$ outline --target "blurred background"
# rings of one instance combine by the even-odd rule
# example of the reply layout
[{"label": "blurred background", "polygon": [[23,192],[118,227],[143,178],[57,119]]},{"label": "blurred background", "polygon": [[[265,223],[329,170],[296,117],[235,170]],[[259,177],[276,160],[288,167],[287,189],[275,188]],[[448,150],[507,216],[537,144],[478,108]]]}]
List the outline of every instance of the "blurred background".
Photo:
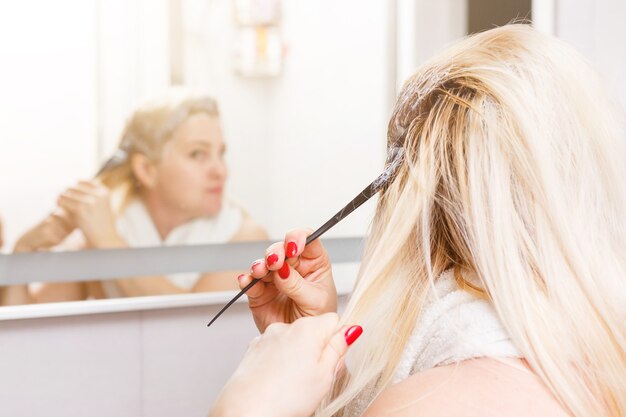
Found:
[{"label": "blurred background", "polygon": [[[419,64],[454,39],[520,18],[530,19],[536,27],[564,39],[582,52],[602,75],[618,102],[626,103],[626,82],[621,75],[626,64],[626,31],[620,21],[626,10],[625,2],[617,0],[441,0],[343,0],[339,1],[271,0],[60,0],[56,1],[27,0],[0,5],[0,48],[3,57],[0,78],[0,214],[4,221],[4,252],[9,252],[18,236],[53,209],[57,194],[80,179],[89,178],[116,147],[124,123],[135,105],[173,85],[181,85],[214,95],[220,106],[230,174],[227,192],[276,238],[292,227],[317,226],[336,211],[377,175],[383,163],[387,121],[398,89]],[[373,203],[330,232],[329,236],[364,235]]]}]

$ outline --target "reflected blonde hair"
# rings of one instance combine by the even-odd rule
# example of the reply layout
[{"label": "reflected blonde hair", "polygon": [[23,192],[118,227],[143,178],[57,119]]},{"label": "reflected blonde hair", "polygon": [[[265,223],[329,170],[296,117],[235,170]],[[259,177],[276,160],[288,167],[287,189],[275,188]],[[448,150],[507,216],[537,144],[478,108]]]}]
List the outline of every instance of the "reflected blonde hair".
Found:
[{"label": "reflected blonde hair", "polygon": [[133,174],[131,164],[131,159],[134,154],[143,154],[149,159],[155,162],[159,161],[164,147],[179,126],[193,114],[202,113],[215,117],[220,117],[216,101],[208,96],[196,94],[181,88],[171,88],[141,105],[135,110],[127,122],[122,133],[118,148],[125,157],[119,164],[100,175],[99,179],[109,188],[116,191],[116,200],[119,211],[138,192],[138,183]]},{"label": "reflected blonde hair", "polygon": [[575,416],[626,416],[626,266],[624,138],[620,123],[597,78],[574,49],[525,25],[513,24],[468,37],[422,66],[403,86],[389,124],[388,144],[404,146],[406,158],[394,181],[381,194],[357,282],[342,321],[362,324],[363,336],[349,351],[350,374],[338,378],[331,393],[316,414],[320,416],[340,415],[365,387],[373,387],[377,394],[389,386],[404,348],[418,318],[428,291],[441,272],[453,267],[478,276],[483,292],[492,302],[513,343],[562,405]]}]

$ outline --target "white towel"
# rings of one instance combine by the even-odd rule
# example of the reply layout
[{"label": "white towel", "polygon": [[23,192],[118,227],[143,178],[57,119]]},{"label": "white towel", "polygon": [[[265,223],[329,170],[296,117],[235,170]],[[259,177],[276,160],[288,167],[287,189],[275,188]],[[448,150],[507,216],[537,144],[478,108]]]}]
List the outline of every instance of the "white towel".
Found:
[{"label": "white towel", "polygon": [[[508,336],[492,304],[487,300],[460,288],[454,278],[454,273],[451,268],[440,275],[435,281],[434,290],[428,295],[421,314],[403,352],[393,378],[393,383],[400,382],[413,374],[439,366],[459,362],[470,358],[487,357],[522,357]],[[360,416],[374,398],[374,387],[366,387],[346,409],[346,416]],[[476,284],[475,277],[464,275],[464,279]]]},{"label": "white towel", "polygon": [[[491,302],[472,293],[459,288],[452,269],[444,272],[435,283],[435,292],[430,292],[422,313],[406,346],[394,377],[394,382],[398,382],[417,372],[477,357],[520,357],[519,352],[509,338]],[[475,282],[470,275],[463,278]]]}]

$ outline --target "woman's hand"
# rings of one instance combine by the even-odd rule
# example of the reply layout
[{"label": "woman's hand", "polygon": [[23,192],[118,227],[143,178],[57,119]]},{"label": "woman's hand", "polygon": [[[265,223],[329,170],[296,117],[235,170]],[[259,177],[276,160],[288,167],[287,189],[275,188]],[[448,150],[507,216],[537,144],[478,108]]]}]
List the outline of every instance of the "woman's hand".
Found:
[{"label": "woman's hand", "polygon": [[252,265],[250,274],[243,274],[238,277],[239,285],[242,289],[251,282],[254,277],[263,279],[247,291],[248,302],[258,329],[262,332],[271,324],[277,322],[290,323],[301,317],[314,316],[330,312],[337,312],[337,294],[332,275],[332,271],[327,252],[318,239],[305,247],[306,237],[311,234],[310,230],[299,229],[289,232],[285,237],[284,242],[275,243],[266,250],[265,259],[256,260]]},{"label": "woman's hand", "polygon": [[238,368],[225,386],[209,416],[214,417],[245,416],[266,417],[306,417],[311,416],[329,390],[335,375],[349,346],[362,334],[361,326],[344,326],[338,329],[338,317],[336,313],[330,313],[315,317],[300,318],[291,324],[275,323],[268,327],[264,334],[253,340]]},{"label": "woman's hand", "polygon": [[83,233],[89,246],[101,248],[120,246],[120,238],[116,228],[114,215],[111,208],[110,193],[108,188],[96,180],[91,181],[81,181],[75,186],[68,189],[58,197],[58,205],[62,208],[67,211],[70,217]]},{"label": "woman's hand", "polygon": [[14,253],[27,252],[43,250],[47,250],[61,243],[76,227],[72,220],[69,217],[68,213],[63,210],[58,209],[38,224],[29,230],[19,238],[14,247]]}]

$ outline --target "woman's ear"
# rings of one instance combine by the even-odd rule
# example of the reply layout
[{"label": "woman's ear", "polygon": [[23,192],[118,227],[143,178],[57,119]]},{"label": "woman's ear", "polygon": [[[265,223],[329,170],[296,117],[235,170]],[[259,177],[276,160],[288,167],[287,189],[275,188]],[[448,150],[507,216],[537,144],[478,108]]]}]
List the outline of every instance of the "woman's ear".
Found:
[{"label": "woman's ear", "polygon": [[131,169],[135,178],[140,182],[141,186],[149,189],[154,187],[156,184],[156,167],[154,163],[144,155],[139,153],[136,153],[131,156]]}]

